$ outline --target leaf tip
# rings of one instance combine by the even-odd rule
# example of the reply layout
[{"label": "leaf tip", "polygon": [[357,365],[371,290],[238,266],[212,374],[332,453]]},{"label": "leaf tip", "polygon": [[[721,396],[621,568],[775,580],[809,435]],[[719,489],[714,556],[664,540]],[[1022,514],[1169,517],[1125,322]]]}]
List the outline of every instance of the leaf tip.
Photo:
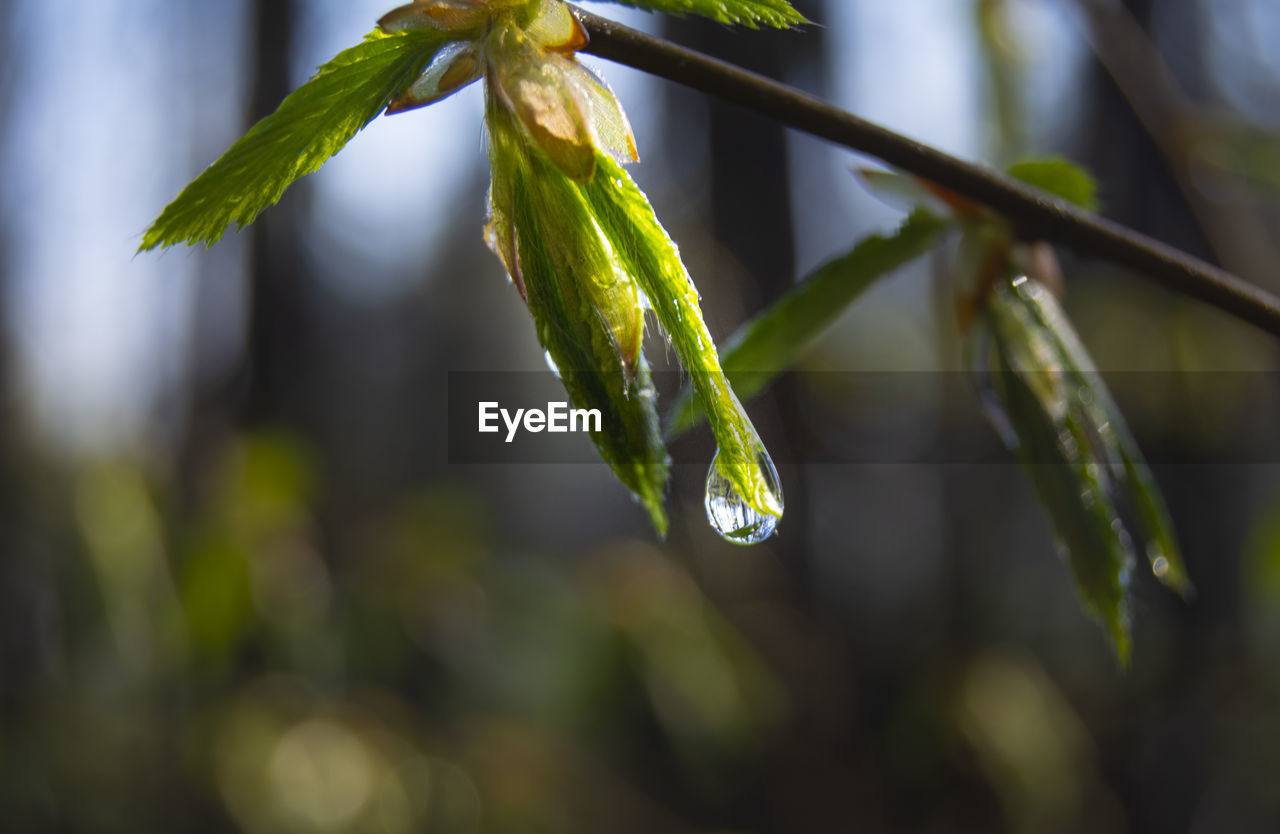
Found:
[{"label": "leaf tip", "polygon": [[1015,179],[1088,211],[1096,211],[1100,209],[1099,184],[1091,173],[1081,166],[1062,156],[1050,156],[1038,158],[1029,158],[1018,161],[1008,168],[1008,174]]},{"label": "leaf tip", "polygon": [[1132,663],[1131,639],[1125,630],[1121,636],[1117,636],[1113,635],[1113,648],[1119,668],[1123,672],[1127,672],[1130,670]]},{"label": "leaf tip", "polygon": [[650,517],[650,521],[659,540],[665,542],[668,536],[669,528],[669,518],[660,499],[656,501],[646,501],[645,504]]}]

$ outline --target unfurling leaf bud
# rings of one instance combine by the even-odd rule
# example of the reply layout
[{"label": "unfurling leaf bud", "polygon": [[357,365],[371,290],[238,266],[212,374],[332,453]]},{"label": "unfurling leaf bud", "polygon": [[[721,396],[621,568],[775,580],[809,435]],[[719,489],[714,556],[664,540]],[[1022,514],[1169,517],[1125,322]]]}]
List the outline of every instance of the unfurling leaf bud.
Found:
[{"label": "unfurling leaf bud", "polygon": [[[1186,596],[1191,590],[1167,512],[1149,470],[1112,397],[1052,293],[1038,280],[1025,274],[1006,275],[993,281],[979,316],[965,338],[971,373],[992,423],[1019,458],[1049,514],[1086,609],[1105,626],[1121,662],[1127,663],[1130,644],[1130,587],[1137,546],[1141,545],[1158,580]],[[1035,264],[1031,250],[1021,244],[1012,248],[1010,264]]]},{"label": "unfurling leaf bud", "polygon": [[[716,348],[702,319],[699,298],[675,246],[657,220],[651,205],[620,164],[637,160],[634,138],[622,108],[604,83],[564,51],[574,48],[576,22],[559,0],[540,0],[536,18],[497,21],[485,42],[487,105],[492,180],[486,237],[528,303],[543,344],[558,367],[578,407],[609,409],[620,418],[616,436],[595,438],[603,457],[650,509],[658,526],[666,464],[641,349],[646,298],[688,372],[719,447],[710,482],[717,483],[715,513],[708,498],[708,518],[727,539],[746,544],[771,534],[783,512],[781,492],[771,460],[719,364]],[[617,385],[600,376],[617,373]]]},{"label": "unfurling leaf bud", "polygon": [[521,131],[514,116],[490,97],[489,107],[490,157],[493,177],[487,238],[522,291],[535,321],[538,337],[555,364],[576,408],[599,409],[604,416],[602,430],[591,435],[603,459],[646,507],[659,534],[665,534],[667,523],[663,502],[669,460],[661,437],[649,369],[640,351],[645,318],[637,286],[624,269],[578,189]]}]

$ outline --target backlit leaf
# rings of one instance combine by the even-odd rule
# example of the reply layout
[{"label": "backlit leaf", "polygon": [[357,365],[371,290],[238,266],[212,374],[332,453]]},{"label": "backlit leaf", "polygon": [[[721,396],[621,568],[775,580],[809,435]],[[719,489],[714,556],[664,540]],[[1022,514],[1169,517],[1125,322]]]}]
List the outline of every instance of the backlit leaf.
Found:
[{"label": "backlit leaf", "polygon": [[1007,171],[1010,176],[1032,186],[1090,211],[1096,211],[1099,207],[1097,182],[1085,169],[1070,161],[1059,157],[1022,160],[1012,165]]},{"label": "backlit leaf", "polygon": [[444,34],[433,31],[409,31],[389,36],[376,29],[360,45],[344,51],[319,69],[314,77],[287,97],[273,114],[258,122],[222,156],[185,188],[143,236],[142,251],[180,243],[213,245],[233,221],[241,228],[251,223],[265,209],[277,202],[287,187],[296,180],[318,169],[382,111],[395,96],[408,88],[446,40]]},{"label": "backlit leaf", "polygon": [[762,26],[785,28],[809,22],[786,0],[611,0],[620,4],[655,12],[662,12],[677,15],[698,15],[726,24],[739,24],[754,28]]}]

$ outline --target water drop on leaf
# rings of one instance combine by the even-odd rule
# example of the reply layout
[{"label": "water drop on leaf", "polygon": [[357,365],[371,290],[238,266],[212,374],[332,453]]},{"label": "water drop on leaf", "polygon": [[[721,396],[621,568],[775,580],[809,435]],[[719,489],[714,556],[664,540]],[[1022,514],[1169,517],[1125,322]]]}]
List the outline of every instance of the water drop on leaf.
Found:
[{"label": "water drop on leaf", "polygon": [[[773,535],[779,521],[778,517],[760,513],[746,502],[718,466],[719,456],[718,452],[708,472],[704,502],[708,522],[726,541],[741,545],[753,545],[764,541]],[[778,475],[770,456],[762,450],[759,454],[758,461],[769,490],[774,496],[779,507],[783,505],[782,492]]]},{"label": "water drop on leaf", "polygon": [[545,362],[548,368],[556,377],[558,379],[562,378],[560,370],[549,350],[545,350],[544,353]]},{"label": "water drop on leaf", "polygon": [[1170,570],[1170,561],[1162,555],[1157,557],[1151,562],[1153,573],[1157,578],[1163,580],[1168,574]]}]

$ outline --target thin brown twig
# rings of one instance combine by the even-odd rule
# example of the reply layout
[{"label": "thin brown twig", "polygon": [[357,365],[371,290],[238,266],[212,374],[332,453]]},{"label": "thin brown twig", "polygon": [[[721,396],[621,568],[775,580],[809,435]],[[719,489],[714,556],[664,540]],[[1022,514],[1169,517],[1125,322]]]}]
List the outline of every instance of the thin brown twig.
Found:
[{"label": "thin brown twig", "polygon": [[670,80],[758,112],[792,128],[866,154],[974,200],[1005,216],[1025,238],[1051,241],[1134,270],[1174,290],[1196,298],[1280,337],[1280,299],[1221,269],[1124,226],[1082,210],[979,165],[969,163],[891,131],[781,83],[578,9],[577,14],[592,37],[586,52]]}]

